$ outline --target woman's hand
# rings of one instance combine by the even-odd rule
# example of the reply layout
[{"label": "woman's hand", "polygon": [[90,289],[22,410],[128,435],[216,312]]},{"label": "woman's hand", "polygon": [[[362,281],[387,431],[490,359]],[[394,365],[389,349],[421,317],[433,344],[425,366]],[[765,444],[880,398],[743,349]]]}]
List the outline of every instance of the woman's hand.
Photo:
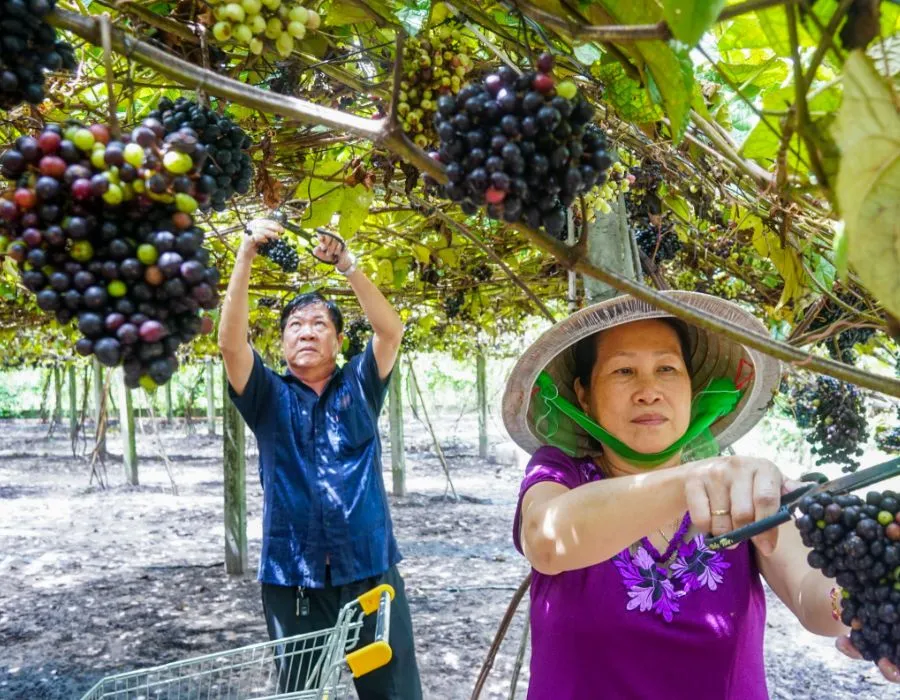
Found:
[{"label": "woman's hand", "polygon": [[251,261],[256,257],[259,247],[268,241],[277,239],[284,230],[282,226],[275,221],[269,219],[262,218],[253,220],[246,226],[246,235],[244,235],[237,255]]},{"label": "woman's hand", "polygon": [[[782,490],[783,477],[778,467],[769,460],[742,456],[718,457],[681,466],[686,472],[684,482],[687,505],[693,523],[703,532],[717,536],[757,521],[775,513],[779,509]],[[751,538],[762,554],[767,555],[774,551],[777,541],[777,527]]]},{"label": "woman's hand", "polygon": [[[900,683],[900,669],[886,658],[882,658],[876,663],[883,676],[889,681],[895,683]],[[836,645],[837,649],[850,658],[858,660],[863,660],[862,655],[851,642],[848,635],[836,638]]]}]

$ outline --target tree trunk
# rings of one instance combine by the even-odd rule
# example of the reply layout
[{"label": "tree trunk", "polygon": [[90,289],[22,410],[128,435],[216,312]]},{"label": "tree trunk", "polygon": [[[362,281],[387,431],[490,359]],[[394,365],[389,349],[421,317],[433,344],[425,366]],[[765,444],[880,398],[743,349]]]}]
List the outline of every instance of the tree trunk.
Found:
[{"label": "tree trunk", "polygon": [[478,410],[479,448],[479,457],[487,460],[488,452],[487,421],[487,393],[486,370],[486,360],[483,350],[480,346],[477,351],[476,359],[477,365],[477,388]]},{"label": "tree trunk", "polygon": [[396,497],[406,496],[405,471],[405,456],[403,422],[402,387],[402,370],[399,356],[389,382],[389,409],[390,435],[393,494]]},{"label": "tree trunk", "polygon": [[122,439],[123,460],[125,479],[127,484],[134,486],[139,485],[134,415],[131,389],[126,386],[123,377],[121,385],[120,404],[120,432]]},{"label": "tree trunk", "polygon": [[69,403],[69,434],[70,440],[75,440],[78,428],[77,403],[77,396],[76,371],[74,363],[69,363],[68,367]]},{"label": "tree trunk", "polygon": [[[245,428],[244,422],[232,401],[223,400],[223,426],[224,496],[225,558],[226,572],[230,574],[243,574],[247,568],[248,554],[247,538]],[[227,396],[227,386],[223,386],[224,396]]]},{"label": "tree trunk", "polygon": [[210,358],[205,361],[206,377],[207,403],[208,434],[211,436],[216,436],[216,417],[215,394],[215,387],[214,382],[215,370],[213,362]]}]

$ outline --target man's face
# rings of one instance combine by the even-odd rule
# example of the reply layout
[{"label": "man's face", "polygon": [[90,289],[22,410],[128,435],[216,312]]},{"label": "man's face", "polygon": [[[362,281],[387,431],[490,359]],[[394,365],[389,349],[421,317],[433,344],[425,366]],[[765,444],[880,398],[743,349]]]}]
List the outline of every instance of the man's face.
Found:
[{"label": "man's face", "polygon": [[292,312],[287,321],[282,338],[282,348],[285,360],[292,369],[307,371],[321,368],[327,375],[333,368],[344,337],[337,332],[325,304],[316,303],[299,308]]}]

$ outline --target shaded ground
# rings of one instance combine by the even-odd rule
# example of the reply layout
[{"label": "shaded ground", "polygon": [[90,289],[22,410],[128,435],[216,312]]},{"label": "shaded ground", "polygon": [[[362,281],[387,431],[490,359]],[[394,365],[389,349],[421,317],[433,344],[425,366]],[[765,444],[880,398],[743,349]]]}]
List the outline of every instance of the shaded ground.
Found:
[{"label": "shaded ground", "polygon": [[[108,462],[111,489],[88,487],[87,461],[73,458],[68,440],[58,433],[47,440],[47,428],[34,421],[0,421],[0,699],[76,699],[101,676],[267,640],[254,571],[244,578],[226,576],[222,569],[222,489],[219,439],[205,436],[205,425],[188,437],[184,425],[165,430],[163,436],[180,494],[174,497],[151,435],[139,435],[141,487],[122,486],[121,461]],[[528,569],[510,544],[510,526],[520,474],[508,451],[500,450],[502,464],[480,462],[472,438],[476,428],[463,418],[455,433],[470,439],[444,444],[457,491],[469,498],[460,504],[441,501],[445,483],[437,460],[419,423],[407,423],[408,497],[393,501],[393,512],[415,624],[421,669],[427,700],[463,700],[467,698],[510,597]],[[766,652],[772,698],[860,698],[883,700],[900,696],[868,666],[839,657],[829,641],[806,634],[777,601],[771,598]],[[523,615],[517,615],[482,697],[506,699],[522,628]],[[248,465],[248,507],[251,569],[258,563],[261,497],[253,452]],[[517,696],[522,698],[527,681],[527,657]],[[385,456],[385,478],[390,481],[389,452]],[[118,452],[118,440],[113,436],[109,448]]]}]

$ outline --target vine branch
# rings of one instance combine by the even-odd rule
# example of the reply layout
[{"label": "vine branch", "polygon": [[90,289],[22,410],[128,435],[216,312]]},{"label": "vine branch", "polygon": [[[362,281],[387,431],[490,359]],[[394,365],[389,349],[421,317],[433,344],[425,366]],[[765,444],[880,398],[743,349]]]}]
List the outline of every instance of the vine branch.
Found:
[{"label": "vine branch", "polygon": [[697,309],[651,289],[620,274],[591,264],[584,260],[564,244],[517,224],[515,228],[541,249],[553,255],[565,266],[587,276],[594,278],[670,313],[687,322],[710,331],[718,333],[767,355],[774,357],[801,369],[826,375],[873,391],[900,398],[900,380],[872,374],[838,362],[817,357],[765,335],[755,333],[729,321],[712,317]]}]

